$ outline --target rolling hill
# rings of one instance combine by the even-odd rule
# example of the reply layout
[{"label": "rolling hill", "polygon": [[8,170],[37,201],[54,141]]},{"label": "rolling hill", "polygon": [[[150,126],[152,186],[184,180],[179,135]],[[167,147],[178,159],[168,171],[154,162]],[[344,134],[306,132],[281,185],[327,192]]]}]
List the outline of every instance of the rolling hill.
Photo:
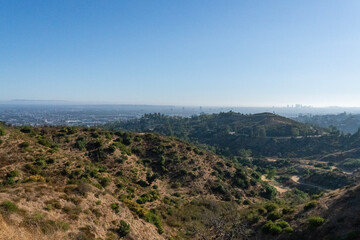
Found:
[{"label": "rolling hill", "polygon": [[[143,134],[124,132],[112,132],[94,128],[44,127],[36,128],[28,127],[16,128],[3,125],[1,129],[0,160],[0,211],[2,215],[1,224],[8,229],[20,229],[24,234],[35,238],[54,239],[117,239],[122,236],[131,239],[193,239],[202,236],[210,237],[220,233],[205,230],[212,220],[220,219],[224,213],[238,209],[259,199],[270,199],[276,195],[275,190],[259,180],[252,170],[233,163],[212,153],[175,138],[164,137],[153,133]],[[11,230],[0,233],[6,236],[2,239],[11,239]],[[229,227],[235,223],[228,220],[225,225]]]}]

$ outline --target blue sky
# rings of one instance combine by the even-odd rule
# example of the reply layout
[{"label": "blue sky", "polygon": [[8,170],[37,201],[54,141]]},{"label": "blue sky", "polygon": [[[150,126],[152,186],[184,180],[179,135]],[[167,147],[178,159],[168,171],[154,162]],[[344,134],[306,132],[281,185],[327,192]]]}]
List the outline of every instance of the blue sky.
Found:
[{"label": "blue sky", "polygon": [[25,99],[67,100],[71,101],[109,103],[238,106],[278,106],[297,103],[316,106],[360,106],[360,0],[276,0],[270,1],[242,0],[190,0],[96,1],[90,0],[34,1],[0,0],[0,100]]}]

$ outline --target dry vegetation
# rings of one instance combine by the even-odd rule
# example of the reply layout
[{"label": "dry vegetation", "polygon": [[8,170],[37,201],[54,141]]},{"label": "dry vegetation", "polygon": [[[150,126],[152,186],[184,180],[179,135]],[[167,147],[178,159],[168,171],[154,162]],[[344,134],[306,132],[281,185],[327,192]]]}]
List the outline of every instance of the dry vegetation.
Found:
[{"label": "dry vegetation", "polygon": [[[263,190],[262,183],[249,176],[248,169],[239,167],[222,158],[174,138],[161,137],[155,134],[141,134],[118,132],[111,132],[98,129],[79,128],[27,127],[18,128],[2,126],[4,133],[1,137],[0,154],[0,175],[2,180],[0,188],[0,211],[3,217],[2,223],[8,230],[3,238],[11,238],[11,229],[21,229],[23,236],[51,239],[117,239],[121,237],[133,239],[199,238],[205,234],[217,234],[203,231],[207,226],[204,220],[212,214],[214,219],[218,217],[230,208],[241,209],[243,201],[254,202],[256,198]],[[194,224],[199,225],[198,230],[190,231]],[[188,215],[183,213],[191,211]]]}]

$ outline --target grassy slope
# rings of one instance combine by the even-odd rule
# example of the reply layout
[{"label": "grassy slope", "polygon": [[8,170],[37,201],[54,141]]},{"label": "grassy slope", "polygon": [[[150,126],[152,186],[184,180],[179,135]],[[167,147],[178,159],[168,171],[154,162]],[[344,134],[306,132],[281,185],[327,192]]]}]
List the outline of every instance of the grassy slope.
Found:
[{"label": "grassy slope", "polygon": [[[220,214],[230,208],[238,209],[243,207],[238,204],[245,200],[252,202],[256,201],[263,190],[263,185],[255,179],[249,176],[248,169],[240,167],[222,158],[174,138],[161,137],[155,134],[115,133],[94,129],[51,128],[22,129],[2,126],[6,133],[1,137],[0,154],[0,174],[2,181],[0,188],[0,204],[9,201],[17,206],[15,210],[8,210],[6,204],[0,207],[0,211],[9,226],[17,226],[49,236],[57,234],[62,238],[107,239],[116,239],[119,232],[121,219],[130,224],[129,237],[135,239],[161,239],[169,237],[194,238],[199,237],[200,232],[184,233],[185,228],[191,228],[195,224],[201,229],[205,229],[203,219],[209,218],[202,213]],[[185,211],[190,211],[195,217],[186,219]]]}]

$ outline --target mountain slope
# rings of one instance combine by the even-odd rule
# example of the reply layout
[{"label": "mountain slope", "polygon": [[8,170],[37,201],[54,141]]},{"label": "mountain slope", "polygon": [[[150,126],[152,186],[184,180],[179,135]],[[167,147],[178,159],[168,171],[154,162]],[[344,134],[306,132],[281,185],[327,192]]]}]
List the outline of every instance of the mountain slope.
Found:
[{"label": "mountain slope", "polygon": [[[202,235],[211,236],[216,233],[205,231],[209,213],[215,220],[229,209],[243,208],[242,201],[254,202],[258,199],[273,197],[277,192],[260,181],[252,171],[178,139],[165,137],[154,134],[140,134],[124,132],[112,132],[94,128],[45,127],[35,128],[27,127],[17,128],[3,126],[1,128],[0,161],[0,175],[2,179],[0,187],[0,212],[6,222],[6,226],[18,228],[27,233],[36,236],[54,239],[116,239],[124,235],[129,239],[163,239],[181,236],[181,239],[195,239]],[[234,224],[229,221],[228,225]]]}]

